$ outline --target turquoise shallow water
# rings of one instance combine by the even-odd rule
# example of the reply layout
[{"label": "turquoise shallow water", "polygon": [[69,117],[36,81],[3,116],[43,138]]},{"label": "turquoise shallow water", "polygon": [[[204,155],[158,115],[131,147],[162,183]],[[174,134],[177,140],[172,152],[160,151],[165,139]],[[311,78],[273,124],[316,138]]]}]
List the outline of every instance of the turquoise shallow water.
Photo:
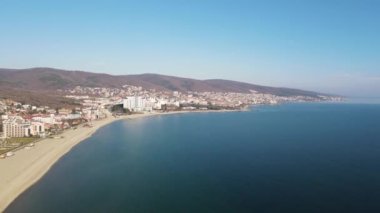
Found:
[{"label": "turquoise shallow water", "polygon": [[380,105],[372,104],[291,104],[287,105],[255,107],[249,112],[181,114],[115,122],[101,129],[92,137],[81,143],[65,156],[38,182],[25,192],[10,205],[6,212],[380,212]]}]

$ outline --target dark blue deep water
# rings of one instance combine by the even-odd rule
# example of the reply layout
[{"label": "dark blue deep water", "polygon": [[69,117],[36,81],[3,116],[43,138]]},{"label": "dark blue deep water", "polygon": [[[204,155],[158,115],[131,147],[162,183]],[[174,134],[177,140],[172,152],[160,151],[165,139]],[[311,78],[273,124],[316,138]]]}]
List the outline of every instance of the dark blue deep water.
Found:
[{"label": "dark blue deep water", "polygon": [[92,137],[81,143],[65,156],[38,182],[25,192],[9,206],[6,212],[201,212],[291,212],[359,212],[380,212],[380,105],[372,104],[289,104],[289,105],[257,107],[248,112],[214,113],[197,113],[163,116],[115,122],[101,129]]}]

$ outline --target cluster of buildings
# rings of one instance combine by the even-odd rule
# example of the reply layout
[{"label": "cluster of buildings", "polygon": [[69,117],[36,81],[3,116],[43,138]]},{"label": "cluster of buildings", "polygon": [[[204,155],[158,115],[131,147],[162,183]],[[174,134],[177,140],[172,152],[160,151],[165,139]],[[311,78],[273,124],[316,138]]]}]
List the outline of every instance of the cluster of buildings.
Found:
[{"label": "cluster of buildings", "polygon": [[34,136],[45,137],[45,128],[44,123],[36,121],[28,120],[24,119],[20,116],[5,116],[3,117],[2,118],[2,126],[3,136],[4,138],[15,137],[27,137]]},{"label": "cluster of buildings", "polygon": [[241,109],[247,106],[261,104],[276,104],[285,102],[318,101],[340,101],[340,97],[320,96],[316,97],[304,96],[277,96],[270,94],[263,94],[253,90],[249,93],[215,92],[190,92],[145,90],[144,88],[129,85],[125,85],[121,88],[102,88],[84,87],[78,86],[72,89],[58,91],[64,94],[66,98],[74,99],[80,103],[80,107],[76,107],[72,109],[52,109],[47,106],[35,106],[27,104],[23,104],[9,100],[0,100],[0,138],[19,137],[28,137],[32,136],[43,137],[80,123],[104,118],[109,111],[114,106],[118,106],[131,113],[141,113],[155,111],[196,110]]},{"label": "cluster of buildings", "polygon": [[193,110],[222,109],[240,109],[250,105],[263,104],[277,104],[285,102],[301,102],[310,101],[314,102],[319,101],[337,101],[339,98],[327,96],[319,96],[315,97],[307,96],[278,96],[270,94],[265,94],[252,90],[248,93],[218,92],[192,92],[166,91],[146,90],[140,87],[125,85],[121,88],[102,88],[82,87],[78,86],[72,89],[61,92],[66,93],[68,98],[73,98],[79,100],[98,100],[104,104],[122,104],[123,108],[133,112],[149,112],[155,110]]},{"label": "cluster of buildings", "polygon": [[59,109],[52,109],[47,106],[39,107],[20,103],[7,99],[9,100],[0,100],[0,139],[24,137],[44,137],[58,133],[63,130],[84,122],[91,122],[92,120],[101,119],[107,116],[104,108],[100,107],[98,103],[84,102],[82,106],[72,109],[67,109],[63,108]]},{"label": "cluster of buildings", "polygon": [[[114,105],[121,104],[123,108],[128,110],[132,112],[149,112],[155,110],[162,110],[168,108],[172,110],[181,108],[181,105],[189,103],[193,101],[197,102],[195,99],[191,98],[191,100],[184,100],[185,96],[178,92],[159,91],[151,90],[145,90],[140,87],[131,86],[125,85],[122,89],[106,88],[100,88],[76,87],[75,89],[68,91],[72,95],[67,95],[68,98],[80,99],[84,97],[92,97],[90,99],[102,102],[103,105]],[[203,104],[207,105],[206,100]]]}]

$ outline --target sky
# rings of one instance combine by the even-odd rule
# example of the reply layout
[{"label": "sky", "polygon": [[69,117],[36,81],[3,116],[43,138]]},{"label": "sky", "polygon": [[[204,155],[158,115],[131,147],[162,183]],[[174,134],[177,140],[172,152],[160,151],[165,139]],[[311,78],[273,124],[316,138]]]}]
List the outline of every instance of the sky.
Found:
[{"label": "sky", "polygon": [[0,68],[11,68],[49,67],[114,74],[130,74],[153,73],[200,79],[227,79],[272,86],[291,87],[349,96],[368,97],[380,97],[380,0],[250,0],[246,1],[232,0],[215,0],[137,1],[93,0],[89,1],[71,0],[0,0]]}]

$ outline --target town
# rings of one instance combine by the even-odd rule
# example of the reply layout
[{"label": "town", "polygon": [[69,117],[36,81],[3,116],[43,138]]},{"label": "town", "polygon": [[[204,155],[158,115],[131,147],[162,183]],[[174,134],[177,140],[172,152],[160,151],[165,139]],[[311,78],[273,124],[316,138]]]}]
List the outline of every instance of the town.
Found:
[{"label": "town", "polygon": [[16,150],[22,148],[29,148],[33,146],[35,142],[47,137],[56,138],[66,129],[75,129],[80,126],[90,128],[92,121],[106,118],[108,116],[116,116],[141,113],[180,111],[234,110],[242,110],[252,105],[267,104],[277,104],[289,102],[308,102],[331,101],[341,101],[342,97],[324,96],[319,96],[315,97],[307,96],[277,96],[270,94],[264,94],[253,91],[249,93],[194,92],[165,91],[147,90],[140,87],[129,85],[125,85],[121,88],[102,88],[84,87],[78,86],[74,88],[65,90],[57,90],[58,93],[67,98],[75,100],[77,106],[70,108],[52,108],[48,106],[36,106],[26,103],[22,103],[7,99],[0,99],[0,158],[10,157],[14,154],[11,150]]}]

